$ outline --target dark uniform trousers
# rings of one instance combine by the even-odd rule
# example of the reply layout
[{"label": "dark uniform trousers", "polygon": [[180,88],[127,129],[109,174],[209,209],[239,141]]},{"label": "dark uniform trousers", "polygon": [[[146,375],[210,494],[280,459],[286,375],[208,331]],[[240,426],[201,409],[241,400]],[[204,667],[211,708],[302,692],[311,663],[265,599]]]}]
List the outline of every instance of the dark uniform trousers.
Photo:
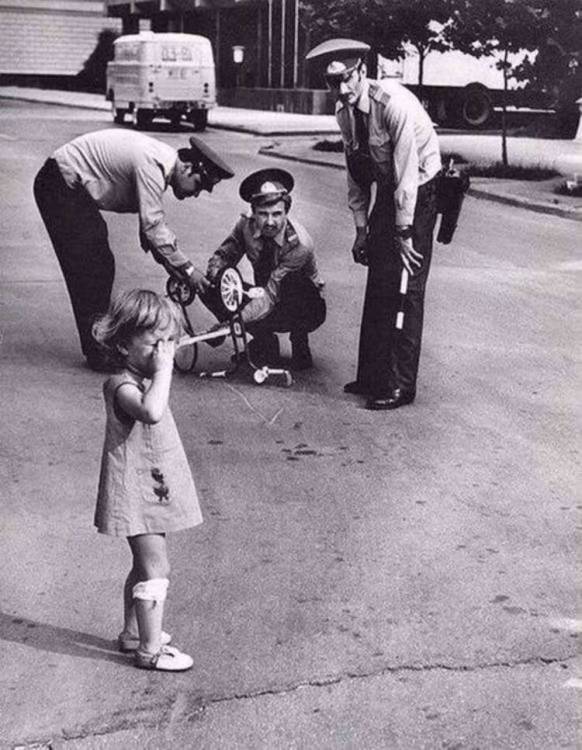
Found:
[{"label": "dark uniform trousers", "polygon": [[109,245],[107,226],[96,204],[82,186],[73,190],[67,186],[55,160],[50,158],[45,163],[36,176],[34,184],[34,196],[60,264],[71,301],[83,353],[90,356],[97,353],[98,347],[91,334],[92,325],[96,316],[106,311],[109,305],[115,270],[114,258]]},{"label": "dark uniform trousers", "polygon": [[[275,306],[265,318],[246,324],[247,330],[255,337],[262,337],[272,333],[290,332],[292,340],[301,338],[320,327],[326,318],[326,304],[315,284],[301,272],[293,272],[286,275],[281,282],[279,298]],[[211,312],[215,314],[218,319],[224,319],[224,314],[217,298],[218,290],[213,289],[201,296],[201,300]]]},{"label": "dark uniform trousers", "polygon": [[400,306],[400,287],[403,264],[394,240],[395,216],[393,193],[388,185],[379,185],[376,201],[369,220],[368,256],[369,266],[360,335],[357,381],[367,393],[375,397],[386,396],[396,387],[415,393],[421,346],[425,290],[431,262],[434,229],[436,221],[436,178],[419,187],[413,224],[413,247],[423,255],[421,268],[414,266],[414,275],[409,277],[404,307],[404,325],[402,330],[396,329],[396,319]]}]

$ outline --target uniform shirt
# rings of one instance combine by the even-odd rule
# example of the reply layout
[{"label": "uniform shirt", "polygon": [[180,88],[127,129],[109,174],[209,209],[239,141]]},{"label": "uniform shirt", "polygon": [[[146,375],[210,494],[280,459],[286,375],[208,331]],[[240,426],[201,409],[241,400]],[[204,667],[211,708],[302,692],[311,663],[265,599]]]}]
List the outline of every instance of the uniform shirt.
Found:
[{"label": "uniform shirt", "polygon": [[116,129],[109,129],[83,135],[60,147],[53,155],[67,185],[71,188],[83,187],[100,209],[120,213],[135,213],[139,214],[140,238],[143,249],[161,255],[171,266],[181,266],[189,260],[177,249],[176,237],[166,223],[162,202],[163,195],[167,188],[177,160],[177,151],[164,143],[139,133]]},{"label": "uniform shirt", "polygon": [[[279,301],[281,281],[288,273],[299,272],[303,274],[317,285],[322,285],[315,258],[313,241],[305,228],[299,222],[287,220],[281,231],[274,237],[275,249],[273,269],[264,288],[265,292],[262,297],[253,299],[244,307],[242,315],[245,322],[257,321],[267,316]],[[252,215],[242,214],[231,232],[209,260],[207,275],[212,280],[226,265],[236,266],[243,256],[247,257],[254,269],[258,264],[264,240]]]},{"label": "uniform shirt", "polygon": [[[397,81],[385,79],[378,81],[365,79],[362,93],[356,105],[368,118],[368,142],[370,155],[379,179],[383,178],[393,184],[397,226],[412,225],[414,216],[418,186],[427,182],[435,176],[442,167],[437,136],[430,118],[417,98]],[[348,172],[348,202],[357,227],[366,227],[370,200],[369,192],[359,187]],[[351,107],[338,100],[336,107],[336,115],[345,148],[346,156],[354,152],[358,146],[355,135],[354,115]]]}]

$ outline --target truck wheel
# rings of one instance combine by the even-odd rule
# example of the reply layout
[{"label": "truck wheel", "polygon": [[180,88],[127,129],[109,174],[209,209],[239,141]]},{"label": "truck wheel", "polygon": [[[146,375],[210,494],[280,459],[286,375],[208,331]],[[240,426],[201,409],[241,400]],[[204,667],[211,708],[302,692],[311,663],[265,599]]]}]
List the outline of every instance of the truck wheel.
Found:
[{"label": "truck wheel", "polygon": [[195,110],[190,113],[189,118],[192,124],[195,131],[200,132],[204,131],[207,125],[208,118],[208,114],[207,110]]},{"label": "truck wheel", "polygon": [[144,110],[136,109],[134,112],[134,123],[136,128],[140,130],[148,128],[151,124],[152,120],[152,114],[148,110]]},{"label": "truck wheel", "polygon": [[494,111],[491,99],[486,89],[480,86],[476,86],[465,89],[461,103],[459,115],[462,124],[471,128],[479,128],[483,127],[491,120]]}]

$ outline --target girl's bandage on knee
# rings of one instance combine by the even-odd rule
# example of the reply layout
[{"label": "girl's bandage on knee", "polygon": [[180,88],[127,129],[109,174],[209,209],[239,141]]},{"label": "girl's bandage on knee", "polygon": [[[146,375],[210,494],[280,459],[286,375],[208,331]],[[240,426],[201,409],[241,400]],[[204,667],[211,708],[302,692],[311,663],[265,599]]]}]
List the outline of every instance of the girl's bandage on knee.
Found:
[{"label": "girl's bandage on knee", "polygon": [[165,601],[169,584],[169,580],[165,578],[158,578],[139,582],[132,589],[133,598],[143,600],[159,602]]}]

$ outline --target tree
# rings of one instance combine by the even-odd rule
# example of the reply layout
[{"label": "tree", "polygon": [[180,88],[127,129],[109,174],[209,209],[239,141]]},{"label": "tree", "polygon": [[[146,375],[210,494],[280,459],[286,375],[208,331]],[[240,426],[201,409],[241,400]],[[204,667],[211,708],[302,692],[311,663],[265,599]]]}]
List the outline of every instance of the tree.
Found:
[{"label": "tree", "polygon": [[114,59],[114,42],[117,37],[117,33],[111,29],[104,29],[99,33],[96,46],[88,59],[84,62],[82,70],[77,75],[77,84],[81,90],[100,92],[104,93],[106,86],[106,76],[107,62]]},{"label": "tree", "polygon": [[313,46],[331,37],[352,37],[370,44],[374,54],[380,54],[389,59],[400,59],[404,57],[406,43],[414,46],[420,58],[419,86],[423,84],[423,64],[427,53],[432,50],[443,50],[451,48],[449,41],[441,36],[439,24],[444,24],[449,17],[451,0],[301,0],[301,17]]},{"label": "tree", "polygon": [[540,3],[544,0],[457,0],[451,7],[451,17],[443,32],[454,48],[478,57],[496,52],[501,61],[496,65],[502,71],[504,84],[502,104],[502,164],[508,166],[507,141],[507,93],[509,80],[520,76],[519,69],[513,67],[510,58],[510,54],[528,50],[536,50],[543,38],[543,25],[540,21],[540,14],[534,3]]},{"label": "tree", "polygon": [[582,37],[582,6],[579,0],[559,0],[559,2],[540,3],[536,10],[542,32],[537,57],[525,61],[516,72],[519,78],[527,81],[530,90],[543,96],[549,105],[557,109],[558,123],[563,134],[572,137],[575,133],[579,115],[576,101],[582,94],[582,53],[580,41]]}]

